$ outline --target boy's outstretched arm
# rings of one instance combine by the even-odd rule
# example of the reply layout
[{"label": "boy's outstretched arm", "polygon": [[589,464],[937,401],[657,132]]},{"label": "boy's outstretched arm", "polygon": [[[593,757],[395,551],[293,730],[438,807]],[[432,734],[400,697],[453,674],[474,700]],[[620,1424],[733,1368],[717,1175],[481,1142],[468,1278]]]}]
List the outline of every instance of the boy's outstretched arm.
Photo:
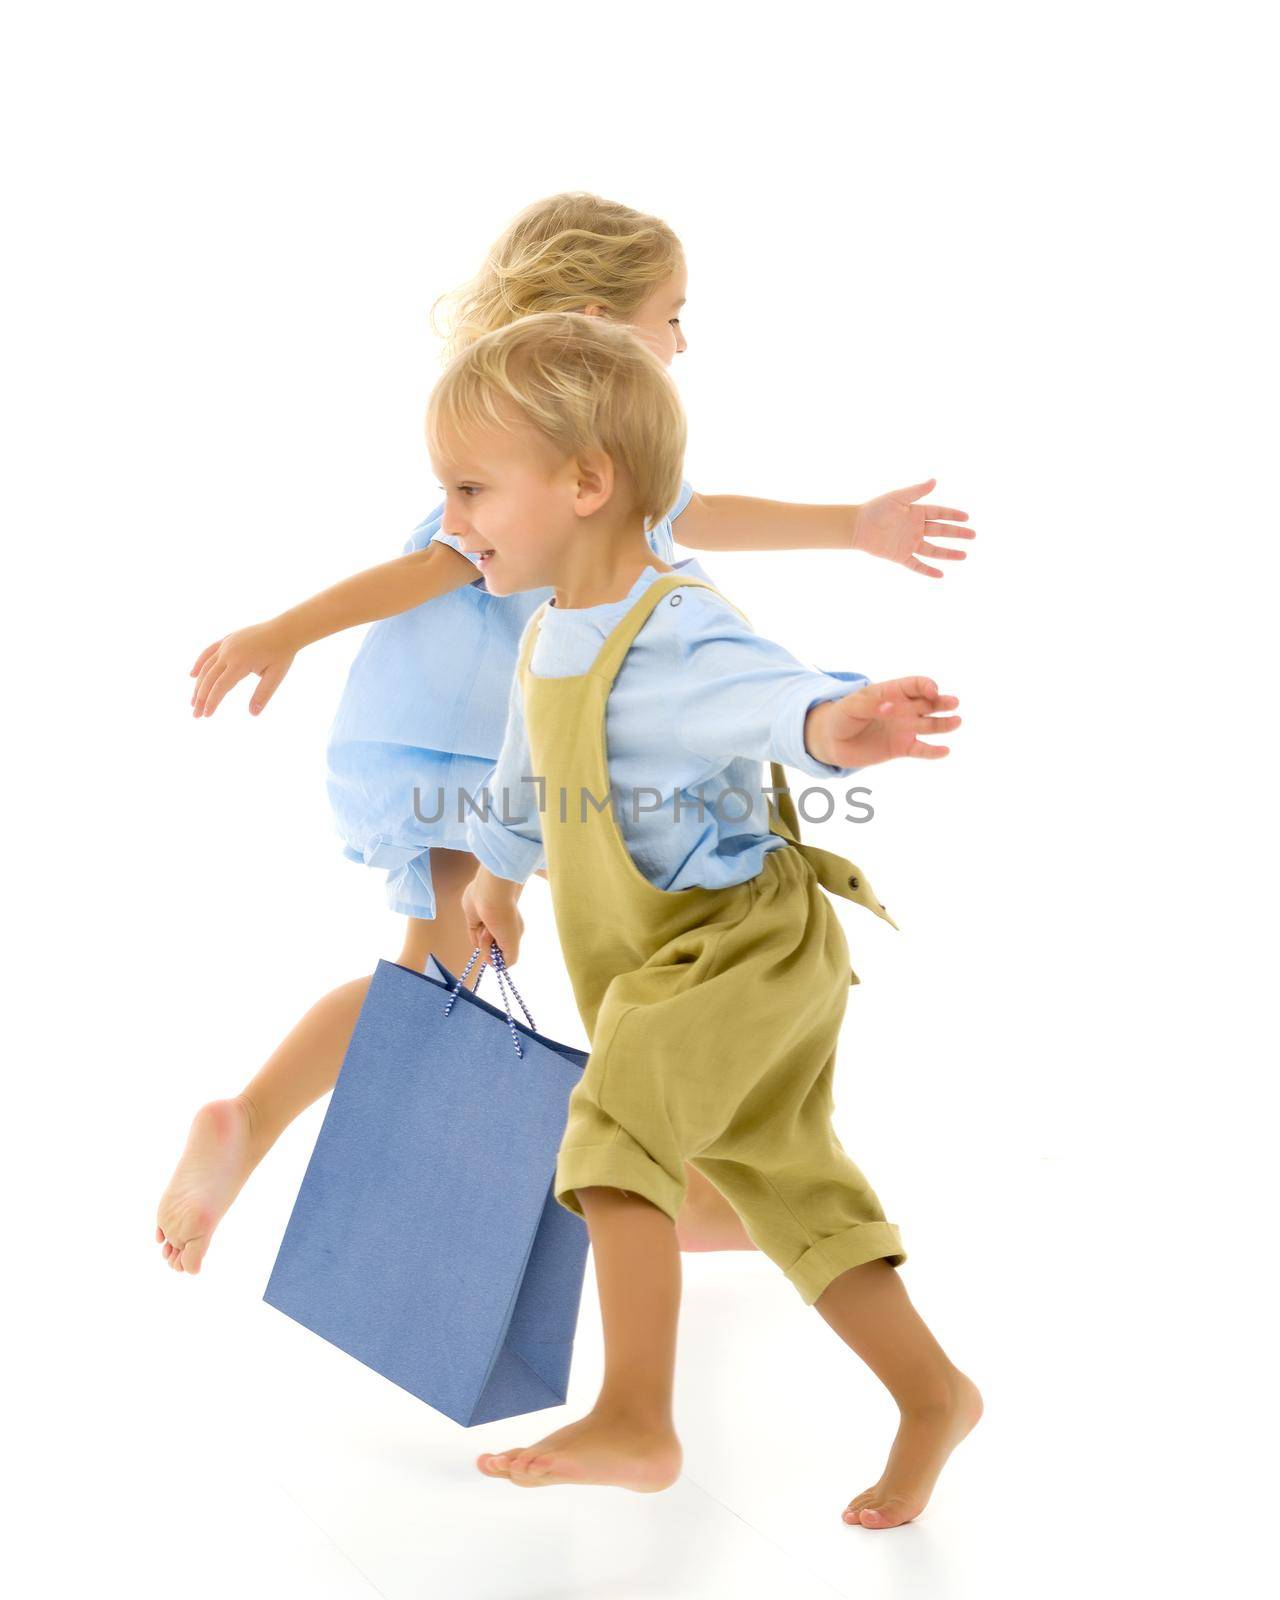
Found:
[{"label": "boy's outstretched arm", "polygon": [[688,548],[734,550],[829,549],[856,550],[886,559],[928,576],[941,577],[942,571],[920,558],[954,562],[965,559],[966,552],[933,543],[938,539],[974,539],[975,530],[957,525],[968,521],[968,514],[962,510],[918,502],[937,485],[932,480],[887,493],[859,505],[811,505],[727,495],[694,495],[672,528],[677,541]]},{"label": "boy's outstretched arm", "polygon": [[816,759],[837,767],[863,767],[901,758],[939,759],[949,754],[949,747],[922,743],[921,737],[949,733],[961,725],[960,716],[939,714],[953,711],[960,704],[956,696],[940,695],[935,682],[927,677],[908,677],[875,684],[865,685],[847,696],[813,706],[806,716],[804,733],[806,750]]},{"label": "boy's outstretched arm", "polygon": [[250,700],[250,712],[257,715],[272,697],[300,649],[333,633],[404,612],[476,580],[475,564],[442,542],[433,541],[426,547],[368,569],[325,590],[267,622],[240,629],[211,644],[201,653],[190,672],[197,680],[191,702],[196,717],[211,715],[227,692],[247,675],[258,674],[260,681]]}]

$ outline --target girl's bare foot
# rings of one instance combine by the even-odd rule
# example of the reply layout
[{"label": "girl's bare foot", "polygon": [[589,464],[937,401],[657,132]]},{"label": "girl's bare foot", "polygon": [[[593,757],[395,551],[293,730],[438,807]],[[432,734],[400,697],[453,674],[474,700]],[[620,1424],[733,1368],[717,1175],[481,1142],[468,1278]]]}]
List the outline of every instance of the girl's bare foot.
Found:
[{"label": "girl's bare foot", "polygon": [[241,1098],[213,1102],[203,1107],[193,1120],[186,1147],[160,1203],[157,1215],[156,1242],[163,1244],[163,1255],[173,1270],[197,1274],[216,1227],[256,1165],[261,1153],[254,1149],[251,1107]]},{"label": "girl's bare foot", "polygon": [[757,1249],[740,1218],[729,1202],[711,1182],[693,1167],[686,1166],[686,1195],[676,1219],[676,1236],[680,1250],[686,1252],[701,1252]]},{"label": "girl's bare foot", "polygon": [[911,1521],[923,1510],[942,1469],[955,1446],[970,1432],[982,1415],[982,1399],[974,1383],[957,1371],[948,1396],[931,1405],[902,1409],[900,1425],[882,1477],[876,1485],[852,1499],[842,1516],[847,1523],[873,1529],[891,1528]]},{"label": "girl's bare foot", "polygon": [[520,1487],[580,1484],[620,1487],[643,1493],[659,1492],[671,1486],[681,1474],[682,1450],[672,1426],[594,1410],[585,1417],[553,1433],[533,1446],[478,1456],[477,1465],[485,1475],[504,1478]]}]

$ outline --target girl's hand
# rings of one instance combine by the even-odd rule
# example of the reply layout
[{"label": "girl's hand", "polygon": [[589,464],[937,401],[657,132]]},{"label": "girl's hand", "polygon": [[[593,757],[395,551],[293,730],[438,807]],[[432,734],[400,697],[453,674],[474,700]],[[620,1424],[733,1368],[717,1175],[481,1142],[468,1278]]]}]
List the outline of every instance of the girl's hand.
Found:
[{"label": "girl's hand", "polygon": [[909,677],[866,686],[842,698],[813,707],[806,718],[805,743],[817,760],[841,767],[864,767],[899,758],[941,759],[949,753],[949,747],[922,743],[919,736],[949,733],[960,725],[961,717],[937,715],[959,705],[957,697],[939,695],[936,684],[927,677]]},{"label": "girl's hand", "polygon": [[490,959],[493,944],[500,946],[506,966],[515,966],[524,923],[516,903],[524,885],[501,877],[481,867],[463,891],[461,905],[473,948],[480,948],[484,960]]},{"label": "girl's hand", "polygon": [[297,647],[289,638],[284,627],[279,622],[269,622],[239,630],[210,645],[201,653],[190,673],[197,681],[191,700],[195,717],[210,716],[228,691],[249,674],[258,674],[260,681],[250,700],[249,709],[254,716],[263,709],[273,695],[292,664]]},{"label": "girl's hand", "polygon": [[969,519],[965,511],[930,504],[920,505],[914,503],[936,486],[936,478],[922,483],[885,494],[858,507],[852,542],[853,548],[891,561],[928,576],[942,577],[942,571],[917,559],[922,555],[945,561],[965,560],[967,552],[933,544],[931,539],[973,539],[975,530],[952,525]]}]

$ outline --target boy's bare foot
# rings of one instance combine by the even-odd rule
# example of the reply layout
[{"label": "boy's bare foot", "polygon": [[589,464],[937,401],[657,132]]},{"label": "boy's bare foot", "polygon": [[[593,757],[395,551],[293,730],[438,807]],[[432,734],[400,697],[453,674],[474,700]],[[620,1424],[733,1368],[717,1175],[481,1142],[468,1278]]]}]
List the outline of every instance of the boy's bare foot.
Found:
[{"label": "boy's bare foot", "polygon": [[198,1273],[215,1227],[238,1194],[260,1157],[254,1153],[251,1111],[247,1103],[239,1098],[212,1102],[201,1109],[193,1120],[186,1147],[158,1207],[156,1238],[170,1267],[179,1272]]},{"label": "boy's bare foot", "polygon": [[682,1448],[672,1427],[595,1412],[551,1434],[533,1446],[478,1456],[477,1465],[485,1475],[504,1478],[520,1487],[583,1484],[620,1487],[643,1493],[659,1492],[671,1486],[679,1476],[682,1463]]},{"label": "boy's bare foot", "polygon": [[893,1528],[914,1519],[923,1509],[951,1452],[979,1421],[983,1408],[980,1393],[969,1379],[957,1371],[948,1399],[917,1409],[902,1408],[900,1425],[879,1483],[852,1499],[842,1516],[847,1523],[873,1529]]}]

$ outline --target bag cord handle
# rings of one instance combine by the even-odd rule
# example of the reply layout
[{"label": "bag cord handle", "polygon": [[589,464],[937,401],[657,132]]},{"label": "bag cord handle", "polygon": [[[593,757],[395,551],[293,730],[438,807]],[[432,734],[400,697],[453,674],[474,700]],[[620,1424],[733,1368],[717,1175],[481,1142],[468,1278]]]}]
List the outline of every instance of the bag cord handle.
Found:
[{"label": "bag cord handle", "polygon": [[[499,987],[513,1044],[518,1056],[524,1057],[506,991],[507,984],[524,1014],[532,1031],[537,1032],[536,1024],[528,1008],[512,980],[500,947],[495,942],[492,947],[492,965]],[[460,990],[480,953],[482,947],[476,947],[463,972],[456,981],[443,1015],[448,1016]],[[475,993],[486,966],[490,964],[486,961],[481,963],[475,982],[470,992]]]}]

